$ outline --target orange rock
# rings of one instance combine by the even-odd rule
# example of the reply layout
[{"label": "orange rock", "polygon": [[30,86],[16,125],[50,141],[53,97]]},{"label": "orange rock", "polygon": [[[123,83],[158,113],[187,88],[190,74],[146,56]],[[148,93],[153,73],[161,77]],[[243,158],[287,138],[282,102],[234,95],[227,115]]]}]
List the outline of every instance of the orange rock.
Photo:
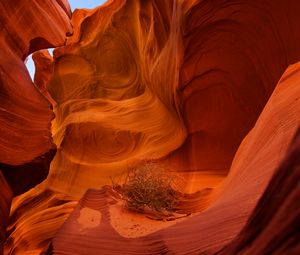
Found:
[{"label": "orange rock", "polygon": [[[300,3],[295,0],[237,1],[207,1],[115,0],[93,10],[78,10],[71,16],[75,34],[68,39],[65,46],[54,50],[54,60],[44,52],[37,53],[35,59],[38,69],[35,80],[39,89],[53,104],[56,118],[53,122],[52,129],[58,152],[52,164],[50,174],[44,183],[15,200],[12,207],[12,216],[16,218],[9,228],[11,231],[6,248],[7,253],[40,253],[54,236],[48,253],[61,254],[130,254],[134,253],[153,254],[171,253],[184,254],[215,253],[235,239],[246,224],[286,152],[300,121],[300,63],[290,66],[278,84],[279,78],[288,65],[300,60],[300,34],[299,19]],[[182,171],[187,176],[188,190],[197,190],[198,176],[193,171],[208,174],[200,188],[215,186],[224,177],[222,184],[215,188],[205,201],[194,201],[200,205],[183,204],[186,209],[201,208],[203,212],[173,226],[139,238],[126,238],[118,234],[112,227],[109,217],[105,192],[89,190],[71,214],[77,200],[90,188],[99,187],[110,182],[110,176],[117,177],[130,163],[140,159],[154,159],[169,160],[177,171]],[[44,143],[32,145],[32,151],[39,155],[40,151],[51,146],[50,133]],[[45,111],[42,119],[36,127],[43,127],[50,118],[49,110]],[[37,99],[38,110],[46,108]],[[37,114],[31,109],[28,114]],[[250,222],[249,229],[255,228]]]},{"label": "orange rock", "polygon": [[[137,160],[158,159],[163,157],[180,146],[183,142],[186,136],[184,124],[181,117],[177,95],[179,60],[177,52],[180,46],[180,39],[179,20],[180,7],[177,3],[172,14],[172,3],[167,1],[111,1],[100,7],[90,11],[86,10],[76,10],[72,17],[72,23],[74,27],[74,35],[68,39],[65,47],[58,48],[54,52],[54,72],[47,86],[50,94],[56,103],[54,110],[56,117],[53,122],[52,129],[54,140],[59,149],[51,167],[50,174],[47,180],[48,187],[64,193],[75,195],[79,197],[83,195],[87,188],[96,188],[111,182],[110,177],[116,177],[126,170],[129,164]],[[39,77],[45,77],[42,70],[38,70]]]},{"label": "orange rock", "polygon": [[[111,199],[104,190],[89,190],[82,199],[77,207],[56,235],[49,249],[50,254],[68,254],[76,252],[76,254],[128,254],[139,253],[152,255],[165,253],[178,254],[215,254],[237,236],[237,238],[229,247],[222,250],[220,254],[267,254],[277,251],[281,254],[288,254],[288,250],[296,255],[299,250],[299,244],[296,240],[298,232],[299,206],[298,200],[299,196],[299,130],[297,140],[292,138],[300,124],[300,72],[300,62],[288,68],[284,74],[252,130],[243,141],[236,155],[229,174],[224,183],[215,193],[215,201],[203,212],[175,225],[148,235],[135,238],[126,238],[117,233],[110,222],[110,216],[108,208]],[[281,167],[278,167],[288,151],[290,151]],[[238,234],[249,219],[249,222],[239,237]],[[264,194],[256,208],[257,201],[264,192]],[[84,216],[85,222],[80,221]],[[290,207],[294,210],[289,213]],[[255,212],[251,215],[253,208]]]},{"label": "orange rock", "polygon": [[71,26],[69,21],[70,11],[67,1],[59,1],[49,0],[40,2],[34,1],[0,1],[0,22],[1,26],[0,35],[0,53],[1,57],[0,64],[1,68],[0,87],[0,132],[1,136],[0,145],[0,167],[10,186],[15,194],[19,194],[27,190],[42,180],[47,176],[49,165],[55,153],[55,148],[50,130],[50,121],[54,116],[47,101],[38,90],[34,87],[24,63],[27,56],[34,51],[49,47],[54,47],[64,45],[66,34],[71,32]]},{"label": "orange rock", "polygon": [[3,252],[3,241],[5,240],[6,234],[6,227],[8,224],[8,219],[10,208],[12,197],[13,195],[11,190],[2,174],[0,169],[0,188],[1,186],[0,195],[0,254],[4,253]]},{"label": "orange rock", "polygon": [[[24,197],[23,195],[14,198],[10,214],[10,223],[7,229],[7,236],[5,244],[5,254],[39,254],[48,244],[52,239],[56,232],[58,227],[61,226],[73,210],[77,203],[72,197],[46,189],[34,193],[34,195]],[[22,226],[19,227],[20,222]]]},{"label": "orange rock", "polygon": [[54,67],[53,58],[48,51],[49,50],[41,50],[32,54],[32,58],[34,62],[36,71],[34,77],[34,83],[35,85],[47,99],[51,104],[53,108],[56,104],[57,103],[53,100],[48,91],[48,87],[49,81],[54,70]]},{"label": "orange rock", "polygon": [[264,1],[254,0],[250,2],[246,0],[238,1],[228,1],[224,0],[212,1],[200,1],[186,0],[183,4],[183,31],[184,57],[180,72],[179,92],[183,107],[183,114],[188,133],[189,134],[185,143],[173,156],[174,160],[182,170],[218,171],[223,174],[227,173],[239,144],[255,123],[279,79],[289,64],[299,61],[300,57],[300,33],[299,18],[300,2],[296,0],[281,1],[283,0],[268,0]]},{"label": "orange rock", "polygon": [[263,195],[257,204],[246,225],[236,238],[227,246],[217,253],[218,255],[249,254],[298,254],[300,250],[299,235],[299,223],[300,213],[299,208],[300,188],[299,184],[300,178],[300,128],[297,133],[290,146],[287,154],[274,175]]}]

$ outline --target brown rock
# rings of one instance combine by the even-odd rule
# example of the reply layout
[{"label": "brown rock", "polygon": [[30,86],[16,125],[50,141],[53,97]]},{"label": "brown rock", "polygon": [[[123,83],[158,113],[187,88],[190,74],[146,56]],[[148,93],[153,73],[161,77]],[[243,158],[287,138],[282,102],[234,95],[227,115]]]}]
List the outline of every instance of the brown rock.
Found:
[{"label": "brown rock", "polygon": [[32,58],[34,62],[36,71],[34,77],[34,84],[47,99],[51,104],[53,106],[57,105],[55,104],[57,103],[53,100],[48,91],[48,85],[54,70],[54,65],[53,58],[48,51],[49,50],[41,50],[32,54]]},{"label": "brown rock", "polygon": [[184,1],[183,8],[183,34],[184,56],[180,74],[179,90],[183,107],[183,114],[188,133],[189,134],[185,143],[174,155],[174,160],[182,170],[212,170],[227,173],[239,144],[255,123],[279,79],[289,64],[299,61],[300,57],[300,31],[299,20],[300,2],[296,0],[268,0],[264,1],[254,0],[250,2],[246,0],[238,1],[233,0],[201,1],[190,1]]},{"label": "brown rock", "polygon": [[50,121],[54,116],[50,108],[49,102],[45,99],[33,85],[27,70],[23,61],[31,52],[44,48],[64,45],[66,34],[71,32],[71,28],[69,20],[70,10],[66,1],[59,1],[49,0],[40,2],[34,1],[0,1],[0,35],[0,53],[1,57],[0,64],[1,68],[0,77],[0,132],[1,136],[0,145],[0,167],[15,195],[21,193],[35,185],[47,176],[49,165],[55,153],[55,146],[53,143],[50,128]]},{"label": "brown rock", "polygon": [[[40,70],[36,77],[37,86],[49,98],[49,93],[55,102],[54,109],[56,116],[53,126],[54,139],[59,149],[52,166],[50,175],[45,183],[20,197],[13,208],[17,219],[9,229],[14,229],[9,238],[11,242],[8,250],[12,252],[40,252],[55,235],[47,254],[131,254],[135,253],[152,254],[212,254],[221,251],[252,253],[256,251],[267,252],[275,250],[273,242],[278,242],[279,252],[288,250],[286,241],[297,237],[298,206],[293,202],[298,193],[298,167],[284,163],[283,171],[276,172],[300,123],[300,64],[293,65],[286,72],[273,92],[275,86],[286,67],[300,58],[300,31],[298,14],[300,5],[297,0],[235,1],[183,1],[182,10],[176,1],[147,1],[122,0],[108,2],[100,8],[92,10],[78,10],[73,16],[74,35],[68,39],[67,44],[54,52],[54,61],[44,53],[37,54],[36,63]],[[214,171],[224,175],[230,170],[222,185],[213,190],[200,214],[166,229],[138,238],[124,238],[115,231],[110,222],[105,191],[89,190],[55,236],[57,230],[73,208],[74,203],[61,207],[55,207],[44,198],[37,211],[35,198],[51,189],[51,199],[58,194],[71,195],[79,197],[89,188],[108,184],[110,176],[117,176],[131,163],[137,159],[162,159],[171,159],[177,170]],[[280,222],[287,214],[280,210],[275,214],[270,210],[278,208],[269,196],[282,204],[284,209],[294,204],[296,213],[290,214],[289,222]],[[277,198],[275,194],[279,179],[284,188]],[[19,215],[24,204],[28,210],[23,218]],[[290,166],[292,177],[291,182],[285,170]],[[263,201],[270,205],[270,209],[263,209]],[[277,225],[286,231],[281,234],[276,229]],[[257,203],[267,187],[267,194]],[[298,245],[290,245],[294,252]],[[188,137],[181,147],[186,136],[186,124]],[[183,35],[179,29],[182,21]],[[277,173],[269,186],[270,179]]]},{"label": "brown rock", "polygon": [[[300,62],[288,68],[284,74],[252,130],[243,141],[234,159],[230,172],[223,185],[216,190],[214,201],[205,211],[185,221],[168,228],[146,236],[137,238],[125,238],[119,235],[111,226],[107,208],[108,200],[105,190],[87,192],[80,203],[60,230],[49,248],[48,254],[68,254],[76,251],[77,254],[96,254],[100,252],[104,254],[130,254],[134,253],[153,254],[213,254],[217,252],[237,236],[237,240],[220,254],[268,254],[272,252],[279,254],[296,254],[299,249],[298,233],[299,221],[299,146],[298,139],[292,139],[300,123]],[[281,167],[278,167],[288,151],[289,152]],[[249,222],[239,236],[239,233],[248,220]],[[91,211],[82,211],[82,218],[80,212],[84,208]],[[292,145],[289,150],[289,145],[292,141]],[[257,200],[264,194],[260,201]],[[92,219],[97,220],[97,224]]]},{"label": "brown rock", "polygon": [[300,192],[300,188],[299,184],[300,180],[300,128],[297,133],[289,148],[287,155],[276,171],[263,195],[257,204],[246,225],[243,229],[233,241],[219,252],[217,254],[222,255],[247,254],[299,254],[300,250],[300,238],[299,234],[300,224],[300,212],[299,208]]},{"label": "brown rock", "polygon": [[0,194],[0,254],[4,253],[3,252],[3,241],[5,240],[6,232],[6,227],[8,224],[8,219],[12,197],[13,195],[11,190],[0,170],[0,189],[1,187]]},{"label": "brown rock", "polygon": [[[111,182],[110,177],[115,177],[127,169],[128,165],[136,160],[159,159],[179,147],[186,137],[185,129],[178,106],[178,97],[176,91],[178,83],[179,58],[176,51],[180,45],[179,22],[180,7],[177,3],[172,14],[172,2],[168,1],[113,1],[93,10],[76,10],[71,18],[74,29],[74,35],[68,39],[65,47],[54,50],[54,72],[47,85],[40,85],[48,88],[50,95],[56,103],[54,110],[56,116],[52,128],[54,140],[58,147],[58,152],[51,166],[48,184],[50,188],[81,197],[88,188],[96,188]],[[48,70],[38,70],[37,80],[47,76]],[[36,61],[42,63],[45,56],[36,56]]]}]

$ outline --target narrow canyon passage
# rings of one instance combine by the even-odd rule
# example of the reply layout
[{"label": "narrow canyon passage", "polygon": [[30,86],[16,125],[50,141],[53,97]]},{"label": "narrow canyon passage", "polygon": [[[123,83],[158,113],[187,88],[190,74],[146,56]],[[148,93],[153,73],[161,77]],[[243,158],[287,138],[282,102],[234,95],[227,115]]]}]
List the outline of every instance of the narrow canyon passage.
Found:
[{"label": "narrow canyon passage", "polygon": [[[5,254],[100,254],[136,254],[261,254],[274,251],[272,231],[264,225],[269,236],[265,246],[261,244],[267,235],[262,231],[250,235],[260,211],[267,214],[276,202],[276,192],[271,188],[280,186],[276,178],[298,192],[299,186],[287,181],[284,165],[290,166],[291,173],[297,180],[297,163],[289,165],[297,153],[298,140],[293,138],[300,123],[300,86],[299,82],[300,38],[299,14],[300,4],[295,0],[238,1],[154,0],[111,0],[93,9],[77,9],[72,13],[66,0],[4,2],[0,0],[1,47],[0,102],[0,216],[0,242]],[[123,211],[119,197],[108,185],[122,178],[129,167],[141,161],[167,165],[181,180],[180,191],[182,195],[177,212],[187,216],[168,222],[151,220],[145,216]],[[30,79],[23,60],[32,52],[36,69],[34,84]],[[274,196],[274,203],[266,198],[266,208],[260,202],[269,189]],[[287,187],[282,193],[294,201],[291,190]],[[270,221],[274,226],[281,226],[276,214]],[[293,238],[293,231],[281,233],[284,238]],[[299,245],[296,241],[290,248],[292,253],[297,251]],[[288,250],[281,239],[279,253]],[[251,240],[250,245],[239,235],[240,231]],[[55,48],[52,57],[46,49],[51,47]],[[293,213],[290,218],[296,221],[299,214]]]}]

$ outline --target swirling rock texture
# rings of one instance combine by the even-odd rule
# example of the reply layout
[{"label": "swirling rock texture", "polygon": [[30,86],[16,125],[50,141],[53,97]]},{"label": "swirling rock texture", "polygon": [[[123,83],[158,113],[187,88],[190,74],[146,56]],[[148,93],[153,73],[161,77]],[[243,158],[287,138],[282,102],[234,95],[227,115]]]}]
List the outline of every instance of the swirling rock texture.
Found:
[{"label": "swirling rock texture", "polygon": [[[286,157],[270,182],[267,188],[248,221],[246,226],[233,242],[219,252],[218,254],[298,254],[300,250],[299,235],[300,222],[299,221],[300,214],[298,202],[300,197],[299,179],[300,179],[300,128],[298,131],[290,147]],[[276,195],[276,201],[274,198]]]},{"label": "swirling rock texture", "polygon": [[5,240],[6,232],[6,227],[8,223],[8,220],[11,203],[12,197],[12,192],[0,170],[0,185],[1,189],[0,196],[0,242],[0,254],[4,253],[3,252],[3,241]]},{"label": "swirling rock texture", "polygon": [[[181,1],[163,0],[112,0],[93,10],[77,10],[72,14],[73,35],[67,38],[65,46],[55,49],[53,59],[45,50],[33,54],[36,65],[35,85],[51,104],[56,117],[52,123],[52,131],[57,150],[48,178],[41,184],[13,201],[5,248],[7,254],[78,254],[215,254],[254,254],[283,253],[297,254],[299,245],[299,205],[296,201],[299,194],[299,164],[297,160],[299,141],[294,139],[287,156],[279,168],[300,122],[300,63],[290,66],[280,80],[280,78],[288,66],[300,60],[300,32],[299,19],[300,2],[295,0],[252,0]],[[123,235],[114,225],[111,210],[118,199],[105,188],[96,190],[122,174],[129,164],[141,159],[166,161],[178,173],[186,177],[186,192],[210,187],[209,193],[201,192],[183,205],[184,212],[202,211],[170,226],[130,238]],[[53,147],[50,134],[47,130],[52,115],[47,102],[33,87],[28,85],[35,94],[23,92],[28,110],[28,124],[36,128],[26,128],[36,134],[44,130],[47,138],[33,140],[30,144],[23,140],[18,143],[32,146],[30,151],[24,146],[21,156],[31,160],[49,152]],[[64,43],[65,33],[70,30],[67,15],[59,24],[53,18],[55,35],[48,31],[40,37],[56,46]],[[25,191],[25,187],[15,192],[17,173],[6,170],[2,172],[16,195]],[[33,171],[33,165],[23,168],[24,162],[15,157],[16,163],[6,162],[6,165],[21,165],[17,172],[28,177],[27,169]],[[39,48],[50,47],[43,39],[30,40],[35,48],[28,47],[25,55]],[[8,94],[11,102],[19,102],[17,86],[7,86],[15,93]],[[46,6],[61,6],[67,11],[67,2],[45,2]],[[4,139],[11,139],[11,151],[19,148],[9,132]],[[42,180],[51,157],[49,157],[38,177]],[[19,69],[6,62],[3,68]],[[20,122],[4,119],[6,125]],[[6,25],[4,31],[13,31],[14,27]],[[10,5],[1,3],[2,12]],[[24,69],[22,53],[18,59]],[[22,136],[22,130],[18,129],[13,133]],[[54,14],[61,17],[61,8]],[[40,101],[34,101],[35,95],[39,95]],[[10,152],[3,147],[4,156]],[[21,1],[20,8],[28,8]],[[18,81],[29,80],[28,75]],[[293,212],[285,211],[293,205]],[[4,24],[15,24],[6,19]],[[284,230],[277,233],[276,227]]]},{"label": "swirling rock texture", "polygon": [[[49,165],[54,155],[55,148],[50,130],[50,122],[54,115],[50,108],[50,105],[33,85],[27,70],[25,66],[24,61],[31,52],[45,48],[63,45],[65,41],[66,33],[72,32],[69,19],[70,11],[67,3],[59,1],[44,1],[42,4],[35,1],[1,1],[0,6],[1,18],[0,22],[1,26],[1,92],[0,125],[1,133],[0,152],[0,166],[3,173],[16,195],[22,193],[39,182],[47,176]],[[42,13],[47,11],[47,14],[41,18]],[[24,184],[19,181],[24,179]]]},{"label": "swirling rock texture", "polygon": [[[255,126],[242,143],[235,157],[229,174],[224,183],[216,192],[217,199],[203,212],[185,221],[158,232],[137,238],[127,239],[119,234],[112,226],[110,222],[110,215],[107,209],[109,205],[114,203],[114,198],[103,190],[95,191],[91,190],[87,192],[77,207],[55,237],[49,249],[47,254],[67,254],[71,253],[82,254],[96,254],[100,252],[105,254],[133,254],[141,252],[145,254],[212,254],[216,253],[227,254],[295,254],[299,251],[299,192],[299,138],[300,130],[298,130],[297,137],[292,139],[300,122],[300,63],[290,67],[280,81],[258,120]],[[257,204],[257,201],[262,192],[264,194]],[[232,243],[228,244],[235,236],[237,238]],[[240,230],[248,220],[245,229]],[[282,160],[281,166],[276,169]],[[70,245],[75,240],[76,244]],[[270,179],[275,172],[274,178]],[[86,221],[81,221],[82,217]]]},{"label": "swirling rock texture", "polygon": [[49,103],[34,86],[24,63],[27,56],[34,51],[44,48],[60,46],[64,44],[66,35],[72,31],[70,21],[70,9],[67,1],[45,1],[38,3],[34,1],[3,1],[0,4],[0,84],[0,189],[0,247],[3,240],[3,232],[7,220],[5,216],[9,212],[11,196],[21,194],[45,179],[48,173],[50,163],[55,153],[55,147],[50,130],[50,121],[54,116]]},{"label": "swirling rock texture", "polygon": [[299,18],[297,14],[300,4],[296,1],[229,1],[220,0],[216,1],[183,1],[183,37],[184,55],[180,73],[179,89],[183,108],[183,114],[189,135],[184,144],[174,155],[175,159],[183,170],[211,170],[222,173],[228,173],[232,160],[241,141],[253,126],[279,79],[289,64],[297,62],[300,56],[300,50],[299,46],[300,36]]},{"label": "swirling rock texture", "polygon": [[[73,14],[72,21],[74,28],[74,34],[67,42],[65,47],[58,49],[54,52],[54,72],[47,86],[50,93],[56,104],[54,110],[56,116],[52,128],[54,139],[58,147],[58,151],[52,164],[50,174],[47,180],[49,186],[53,189],[66,193],[81,196],[88,187],[97,187],[110,182],[109,177],[119,175],[133,159],[159,159],[179,147],[183,142],[186,136],[185,129],[177,104],[178,98],[176,91],[178,80],[179,61],[176,56],[179,40],[179,6],[174,6],[175,10],[168,1],[160,3],[146,0],[142,4],[137,1],[114,1],[92,11],[78,10]],[[151,21],[157,20],[156,25]],[[160,12],[156,11],[158,7]]]}]

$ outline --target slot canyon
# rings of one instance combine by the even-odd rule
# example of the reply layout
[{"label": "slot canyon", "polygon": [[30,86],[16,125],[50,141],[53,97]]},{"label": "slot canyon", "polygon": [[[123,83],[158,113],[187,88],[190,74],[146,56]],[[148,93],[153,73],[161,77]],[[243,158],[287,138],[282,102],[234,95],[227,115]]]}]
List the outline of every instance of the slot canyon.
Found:
[{"label": "slot canyon", "polygon": [[[0,251],[0,255],[62,255],[135,254],[270,255],[300,255],[300,0],[109,0],[93,8],[71,9],[68,0],[0,0]],[[146,205],[144,211],[134,211],[126,207],[125,184],[131,168],[155,171],[161,181],[169,174],[176,177],[176,203],[171,213],[151,211]],[[32,80],[25,64],[31,54],[35,65],[35,74]],[[54,47],[53,55],[48,51]]]}]

